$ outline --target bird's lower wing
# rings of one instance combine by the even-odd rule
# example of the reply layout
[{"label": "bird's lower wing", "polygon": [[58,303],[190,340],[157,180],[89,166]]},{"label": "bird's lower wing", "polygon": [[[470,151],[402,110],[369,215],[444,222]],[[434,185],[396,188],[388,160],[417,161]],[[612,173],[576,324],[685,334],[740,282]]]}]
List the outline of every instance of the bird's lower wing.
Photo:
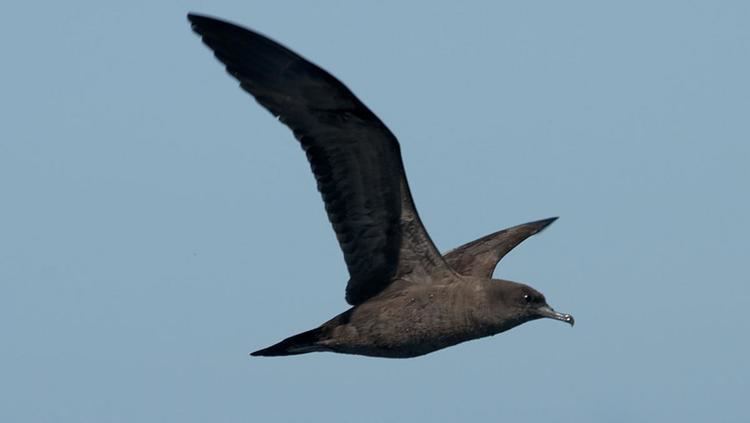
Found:
[{"label": "bird's lower wing", "polygon": [[555,221],[557,217],[522,224],[490,234],[449,251],[443,256],[448,265],[461,275],[491,278],[498,263],[505,255],[527,238],[540,232]]}]

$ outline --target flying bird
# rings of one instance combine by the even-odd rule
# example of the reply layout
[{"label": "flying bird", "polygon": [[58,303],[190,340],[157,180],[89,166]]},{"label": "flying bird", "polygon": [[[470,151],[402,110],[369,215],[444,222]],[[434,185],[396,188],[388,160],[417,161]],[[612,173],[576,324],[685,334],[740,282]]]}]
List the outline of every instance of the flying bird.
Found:
[{"label": "flying bird", "polygon": [[189,14],[188,18],[194,30],[245,91],[290,129],[305,151],[343,255],[350,277],[346,287],[346,300],[352,307],[319,326],[250,354],[254,356],[283,356],[322,351],[392,358],[405,358],[419,356],[466,341],[497,334],[529,321],[548,317],[574,325],[573,316],[554,311],[540,292],[525,284],[491,278],[497,263],[518,244],[551,224],[556,218],[535,221],[496,232],[461,246],[443,255],[438,251],[420,220],[409,189],[397,139],[385,125],[344,85],[329,73],[278,43],[254,31],[211,17]]}]

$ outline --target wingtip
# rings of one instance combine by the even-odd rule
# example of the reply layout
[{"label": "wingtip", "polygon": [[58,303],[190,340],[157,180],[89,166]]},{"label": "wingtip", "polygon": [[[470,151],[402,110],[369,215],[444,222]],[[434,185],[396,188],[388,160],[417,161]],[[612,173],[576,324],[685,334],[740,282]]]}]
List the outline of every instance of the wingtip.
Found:
[{"label": "wingtip", "polygon": [[191,26],[194,30],[199,26],[206,26],[222,24],[227,24],[227,23],[219,19],[206,15],[195,13],[190,11],[187,15],[187,20],[190,22]]},{"label": "wingtip", "polygon": [[545,218],[547,219],[543,219],[539,222],[545,223],[543,224],[548,225],[554,222],[559,219],[559,216],[553,216],[555,217]]},{"label": "wingtip", "polygon": [[188,12],[186,16],[188,21],[192,24],[194,24],[195,20],[198,20],[204,16],[197,14],[193,12]]},{"label": "wingtip", "polygon": [[538,230],[534,233],[537,234],[541,232],[554,222],[560,217],[556,216],[540,220],[535,222],[538,226]]},{"label": "wingtip", "polygon": [[208,19],[210,19],[208,17],[191,12],[190,11],[187,15],[187,19],[190,24],[192,30],[197,33],[197,27],[201,20]]},{"label": "wingtip", "polygon": [[196,20],[206,19],[210,19],[209,17],[204,15],[193,12],[188,12],[187,15],[187,19],[192,22]]}]

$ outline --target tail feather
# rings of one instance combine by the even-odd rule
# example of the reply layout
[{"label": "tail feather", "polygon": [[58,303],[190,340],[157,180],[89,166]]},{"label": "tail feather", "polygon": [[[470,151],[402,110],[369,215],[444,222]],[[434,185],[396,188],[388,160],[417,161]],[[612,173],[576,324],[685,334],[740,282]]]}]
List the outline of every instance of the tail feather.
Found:
[{"label": "tail feather", "polygon": [[315,344],[319,341],[322,330],[319,327],[287,338],[278,343],[263,349],[251,353],[250,356],[284,356],[302,354],[310,352],[325,351],[329,349]]}]

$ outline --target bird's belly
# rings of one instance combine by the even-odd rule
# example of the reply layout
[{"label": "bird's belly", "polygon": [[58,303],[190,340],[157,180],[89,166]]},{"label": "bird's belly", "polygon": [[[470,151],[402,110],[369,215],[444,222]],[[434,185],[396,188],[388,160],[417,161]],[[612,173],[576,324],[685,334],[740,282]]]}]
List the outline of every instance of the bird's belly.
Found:
[{"label": "bird's belly", "polygon": [[398,307],[393,307],[355,310],[347,324],[335,328],[327,346],[337,352],[371,356],[395,358],[408,358],[422,355],[466,341],[480,336],[462,316],[457,316],[449,310],[436,306],[434,302],[422,304],[408,303]]},{"label": "bird's belly", "polygon": [[378,357],[393,358],[409,358],[424,355],[474,338],[462,336],[434,336],[427,338],[401,339],[395,339],[388,337],[366,339],[363,343],[356,340],[345,342],[338,342],[330,347],[334,352]]}]

